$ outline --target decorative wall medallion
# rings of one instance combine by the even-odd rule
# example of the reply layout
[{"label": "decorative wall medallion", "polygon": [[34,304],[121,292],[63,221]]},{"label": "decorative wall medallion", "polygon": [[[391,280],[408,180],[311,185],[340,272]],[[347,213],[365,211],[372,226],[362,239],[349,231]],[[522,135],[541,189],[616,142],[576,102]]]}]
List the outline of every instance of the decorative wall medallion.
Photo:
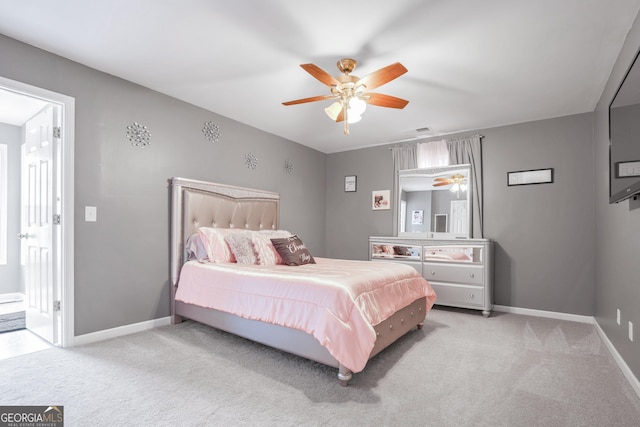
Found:
[{"label": "decorative wall medallion", "polygon": [[284,170],[287,174],[292,175],[294,174],[294,162],[291,160],[286,159],[284,165]]},{"label": "decorative wall medallion", "polygon": [[202,130],[206,139],[213,143],[218,142],[221,135],[221,132],[219,126],[210,121],[209,122],[205,122],[204,126]]},{"label": "decorative wall medallion", "polygon": [[127,126],[127,137],[133,146],[143,148],[150,145],[151,134],[146,126],[141,125],[135,121],[132,125]]},{"label": "decorative wall medallion", "polygon": [[244,157],[244,162],[247,168],[254,169],[257,167],[258,161],[257,157],[252,153],[246,153]]}]

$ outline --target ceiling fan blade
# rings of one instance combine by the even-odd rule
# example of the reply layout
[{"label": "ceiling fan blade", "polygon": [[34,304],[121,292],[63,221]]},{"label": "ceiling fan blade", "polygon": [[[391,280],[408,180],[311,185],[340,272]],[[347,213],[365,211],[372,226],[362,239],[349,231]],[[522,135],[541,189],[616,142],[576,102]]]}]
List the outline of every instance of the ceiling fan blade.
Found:
[{"label": "ceiling fan blade", "polygon": [[328,86],[337,86],[341,83],[335,78],[328,73],[317,66],[313,64],[309,63],[310,64],[301,64],[300,66],[315,78],[321,82]]},{"label": "ceiling fan blade", "polygon": [[400,76],[408,71],[401,63],[397,62],[376,71],[360,79],[355,86],[364,85],[367,90],[372,90]]},{"label": "ceiling fan blade", "polygon": [[451,178],[441,177],[437,177],[433,179],[436,181],[447,181],[447,183],[450,179]]},{"label": "ceiling fan blade", "polygon": [[326,95],[322,96],[317,96],[306,98],[290,101],[281,103],[286,106],[299,104],[311,102],[320,101],[330,99],[335,99],[338,97],[331,95]]},{"label": "ceiling fan blade", "polygon": [[365,96],[368,97],[367,102],[369,104],[384,107],[401,109],[405,107],[409,102],[409,101],[396,97],[388,95],[376,93],[365,93]]},{"label": "ceiling fan blade", "polygon": [[439,182],[432,185],[435,187],[448,185],[451,183],[447,182]]}]

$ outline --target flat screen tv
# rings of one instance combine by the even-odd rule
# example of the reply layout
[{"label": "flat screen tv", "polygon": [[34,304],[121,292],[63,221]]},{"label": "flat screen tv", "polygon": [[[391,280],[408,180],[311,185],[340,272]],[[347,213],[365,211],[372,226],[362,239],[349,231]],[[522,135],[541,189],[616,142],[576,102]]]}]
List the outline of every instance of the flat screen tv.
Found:
[{"label": "flat screen tv", "polygon": [[609,203],[617,203],[632,197],[640,196],[640,65],[639,54],[637,54],[609,107],[609,131],[610,135],[609,156]]}]

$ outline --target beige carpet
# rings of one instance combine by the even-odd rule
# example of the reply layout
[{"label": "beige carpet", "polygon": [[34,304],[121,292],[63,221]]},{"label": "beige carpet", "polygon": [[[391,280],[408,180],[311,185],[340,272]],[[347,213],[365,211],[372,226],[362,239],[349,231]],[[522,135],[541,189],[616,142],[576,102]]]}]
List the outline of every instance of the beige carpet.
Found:
[{"label": "beige carpet", "polygon": [[363,372],[355,375],[348,388],[338,386],[335,370],[190,322],[71,349],[52,349],[0,361],[0,405],[63,405],[67,426],[368,426],[640,426],[640,400],[620,371],[592,325],[495,312],[488,320],[473,311],[435,309],[429,314],[424,330],[414,331],[374,358]]}]

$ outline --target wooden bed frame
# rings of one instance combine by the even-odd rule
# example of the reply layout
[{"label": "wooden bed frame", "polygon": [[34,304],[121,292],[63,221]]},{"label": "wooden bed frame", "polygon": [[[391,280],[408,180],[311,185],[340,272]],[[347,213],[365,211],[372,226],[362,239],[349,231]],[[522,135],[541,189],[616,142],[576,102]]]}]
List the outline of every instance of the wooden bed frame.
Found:
[{"label": "wooden bed frame", "polygon": [[[185,261],[185,242],[199,227],[242,228],[249,230],[279,229],[279,194],[270,192],[181,178],[172,178],[170,182],[171,188],[171,246],[170,250],[171,300],[171,313],[172,323],[180,323],[183,318],[191,319],[257,342],[330,366],[338,368],[338,378],[341,385],[346,386],[352,377],[352,372],[337,361],[312,335],[300,330],[244,318],[228,313],[175,300],[181,267]],[[369,359],[415,327],[421,328],[426,315],[426,298],[421,298],[401,309],[388,319],[375,326],[377,338]]]}]

